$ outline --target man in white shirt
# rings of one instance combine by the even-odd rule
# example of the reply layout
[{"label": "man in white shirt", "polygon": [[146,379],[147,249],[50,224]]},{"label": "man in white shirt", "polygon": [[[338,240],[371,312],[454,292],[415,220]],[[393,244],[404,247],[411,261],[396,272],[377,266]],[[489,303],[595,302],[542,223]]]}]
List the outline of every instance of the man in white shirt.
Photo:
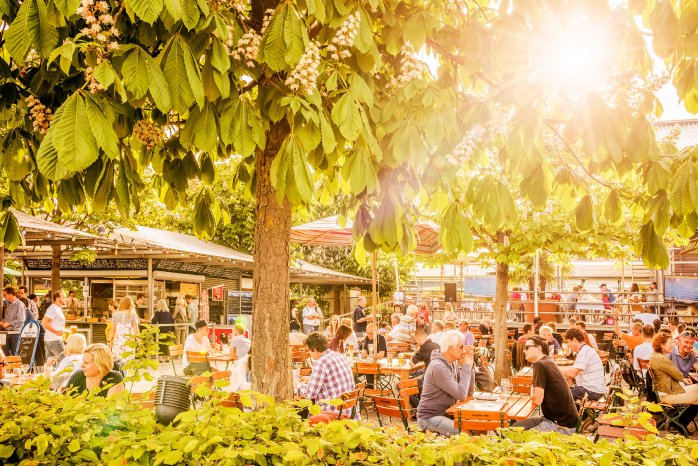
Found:
[{"label": "man in white shirt", "polygon": [[[643,343],[640,344],[633,349],[633,365],[636,371],[640,371],[641,368],[638,359],[649,360],[654,351],[652,346],[652,342],[654,335],[654,328],[650,325],[645,325],[642,330]],[[643,380],[646,374],[646,369],[642,369]]]},{"label": "man in white shirt", "polygon": [[62,309],[66,304],[66,297],[65,292],[61,290],[53,294],[53,303],[47,309],[41,323],[45,331],[44,342],[46,357],[55,357],[59,362],[63,359],[65,348],[63,340],[63,335],[65,328],[65,316]]},{"label": "man in white shirt", "polygon": [[304,333],[308,335],[318,330],[321,322],[322,313],[317,306],[315,300],[312,298],[307,298],[306,305],[302,311],[303,327]]},{"label": "man in white shirt", "polygon": [[211,351],[211,345],[208,337],[209,331],[207,321],[200,320],[195,323],[195,333],[189,335],[186,340],[184,346],[184,351],[182,357],[182,364],[185,375],[199,375],[211,369],[208,360],[204,363],[194,362],[190,364],[187,356],[187,352],[208,353]]},{"label": "man in white shirt", "polygon": [[588,398],[595,401],[598,400],[606,394],[606,389],[603,364],[597,352],[590,346],[586,342],[584,333],[579,328],[572,328],[567,330],[564,337],[567,344],[576,355],[575,361],[573,365],[568,367],[562,367],[561,370],[566,379],[575,379],[576,386],[571,389],[574,400],[582,399],[586,393]]}]

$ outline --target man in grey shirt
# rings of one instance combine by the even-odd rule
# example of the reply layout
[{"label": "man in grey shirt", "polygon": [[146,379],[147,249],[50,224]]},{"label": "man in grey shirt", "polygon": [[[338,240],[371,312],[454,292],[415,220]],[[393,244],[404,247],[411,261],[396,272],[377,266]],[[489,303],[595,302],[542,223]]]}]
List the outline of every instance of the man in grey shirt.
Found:
[{"label": "man in grey shirt", "polygon": [[196,329],[195,328],[195,324],[199,319],[199,310],[197,305],[193,303],[193,296],[189,294],[185,294],[185,300],[187,304],[186,311],[187,309],[187,315],[189,318],[189,325],[190,323],[189,332],[190,334],[195,333]]},{"label": "man in grey shirt", "polygon": [[458,401],[464,400],[474,392],[475,373],[473,367],[473,347],[464,348],[462,333],[455,331],[448,331],[442,337],[440,350],[434,350],[431,357],[431,361],[426,371],[423,387],[417,411],[417,418],[420,429],[434,432],[447,436],[458,434],[458,430],[454,426],[454,421],[445,415],[446,410]]},{"label": "man in grey shirt", "polygon": [[0,323],[0,327],[4,330],[8,332],[7,339],[8,354],[15,355],[20,336],[20,332],[26,320],[26,306],[16,296],[16,292],[13,287],[9,286],[3,290],[3,295],[7,303],[5,310],[5,320]]}]

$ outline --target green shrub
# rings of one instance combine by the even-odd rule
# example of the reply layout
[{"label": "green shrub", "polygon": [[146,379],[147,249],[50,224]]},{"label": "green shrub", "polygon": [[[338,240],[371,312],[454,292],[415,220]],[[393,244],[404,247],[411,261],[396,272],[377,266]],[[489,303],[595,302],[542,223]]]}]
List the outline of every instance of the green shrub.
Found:
[{"label": "green shrub", "polygon": [[408,435],[396,429],[374,429],[356,421],[344,421],[311,427],[296,413],[309,402],[276,404],[268,397],[251,393],[243,397],[244,404],[257,406],[255,412],[242,412],[238,409],[220,407],[216,396],[199,409],[183,413],[174,426],[163,426],[157,423],[152,411],[144,409],[125,393],[115,398],[107,399],[83,395],[74,397],[48,392],[48,381],[38,380],[18,389],[1,389],[0,395],[0,463],[11,465],[67,464],[146,465],[171,464],[199,465],[296,464],[426,464],[529,465],[542,464],[585,465],[694,465],[698,460],[698,442],[675,436],[660,438],[653,436],[643,442],[631,439],[610,443],[603,440],[595,444],[583,436],[567,437],[552,433],[545,434],[512,430],[504,431],[501,436],[455,437],[447,440],[419,433]]}]

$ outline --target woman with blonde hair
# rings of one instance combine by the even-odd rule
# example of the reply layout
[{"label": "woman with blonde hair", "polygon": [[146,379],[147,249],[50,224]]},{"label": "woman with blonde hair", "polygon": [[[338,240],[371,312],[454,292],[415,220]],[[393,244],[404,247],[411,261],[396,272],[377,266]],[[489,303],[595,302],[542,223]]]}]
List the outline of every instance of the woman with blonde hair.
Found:
[{"label": "woman with blonde hair", "polygon": [[458,320],[456,315],[453,309],[453,305],[450,303],[446,303],[445,306],[445,311],[443,321],[452,321],[454,322]]},{"label": "woman with blonde hair", "polygon": [[186,312],[187,304],[185,298],[181,296],[176,299],[176,302],[174,312],[172,313],[173,321],[175,325],[175,334],[177,338],[177,344],[184,345],[188,331],[188,327],[187,310]]},{"label": "woman with blonde hair", "polygon": [[135,305],[133,300],[130,296],[126,296],[120,302],[117,310],[112,317],[112,326],[109,340],[112,341],[112,353],[114,358],[124,362],[133,357],[124,358],[124,353],[133,351],[125,345],[128,335],[139,335],[139,330],[138,325],[139,319],[135,309]]},{"label": "woman with blonde hair", "polygon": [[119,393],[124,390],[123,378],[119,372],[112,370],[114,363],[113,357],[108,347],[100,343],[90,345],[85,348],[81,368],[73,374],[67,384],[68,390],[70,393],[80,394],[86,391],[94,393],[98,396],[105,397]]},{"label": "woman with blonde hair", "polygon": [[325,331],[325,336],[330,340],[335,337],[337,331],[340,324],[340,320],[338,315],[333,315],[330,319],[329,324]]},{"label": "woman with blonde hair", "polygon": [[[66,342],[65,349],[65,356],[60,362],[53,372],[53,377],[50,385],[51,389],[56,390],[63,388],[67,385],[69,379],[75,370],[79,369],[83,359],[83,354],[87,345],[85,336],[79,333],[68,335]],[[56,361],[56,357],[51,357],[46,360],[46,366],[52,366]]]}]

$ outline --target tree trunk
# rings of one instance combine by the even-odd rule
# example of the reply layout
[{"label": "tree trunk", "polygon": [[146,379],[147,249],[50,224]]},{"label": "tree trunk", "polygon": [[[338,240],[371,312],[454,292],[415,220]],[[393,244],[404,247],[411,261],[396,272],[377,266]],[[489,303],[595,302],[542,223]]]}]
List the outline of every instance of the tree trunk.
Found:
[{"label": "tree trunk", "polygon": [[60,262],[63,251],[60,245],[51,245],[52,251],[51,276],[51,301],[53,298],[53,294],[57,292],[61,289],[60,270]]},{"label": "tree trunk", "polygon": [[291,206],[287,200],[279,204],[270,176],[271,165],[288,131],[288,126],[284,123],[276,123],[269,129],[265,150],[257,150],[255,167],[256,187],[256,202],[253,289],[252,346],[252,389],[273,396],[277,401],[291,398],[293,391],[289,338],[289,321],[290,277],[289,271],[290,249]]},{"label": "tree trunk", "polygon": [[[511,373],[510,359],[507,355],[507,313],[508,291],[508,281],[509,267],[507,263],[498,262],[496,265],[496,292],[494,306],[494,325],[495,359],[495,380],[498,385],[502,377],[508,377]],[[497,235],[498,243],[503,243],[505,234],[500,231]]]}]

